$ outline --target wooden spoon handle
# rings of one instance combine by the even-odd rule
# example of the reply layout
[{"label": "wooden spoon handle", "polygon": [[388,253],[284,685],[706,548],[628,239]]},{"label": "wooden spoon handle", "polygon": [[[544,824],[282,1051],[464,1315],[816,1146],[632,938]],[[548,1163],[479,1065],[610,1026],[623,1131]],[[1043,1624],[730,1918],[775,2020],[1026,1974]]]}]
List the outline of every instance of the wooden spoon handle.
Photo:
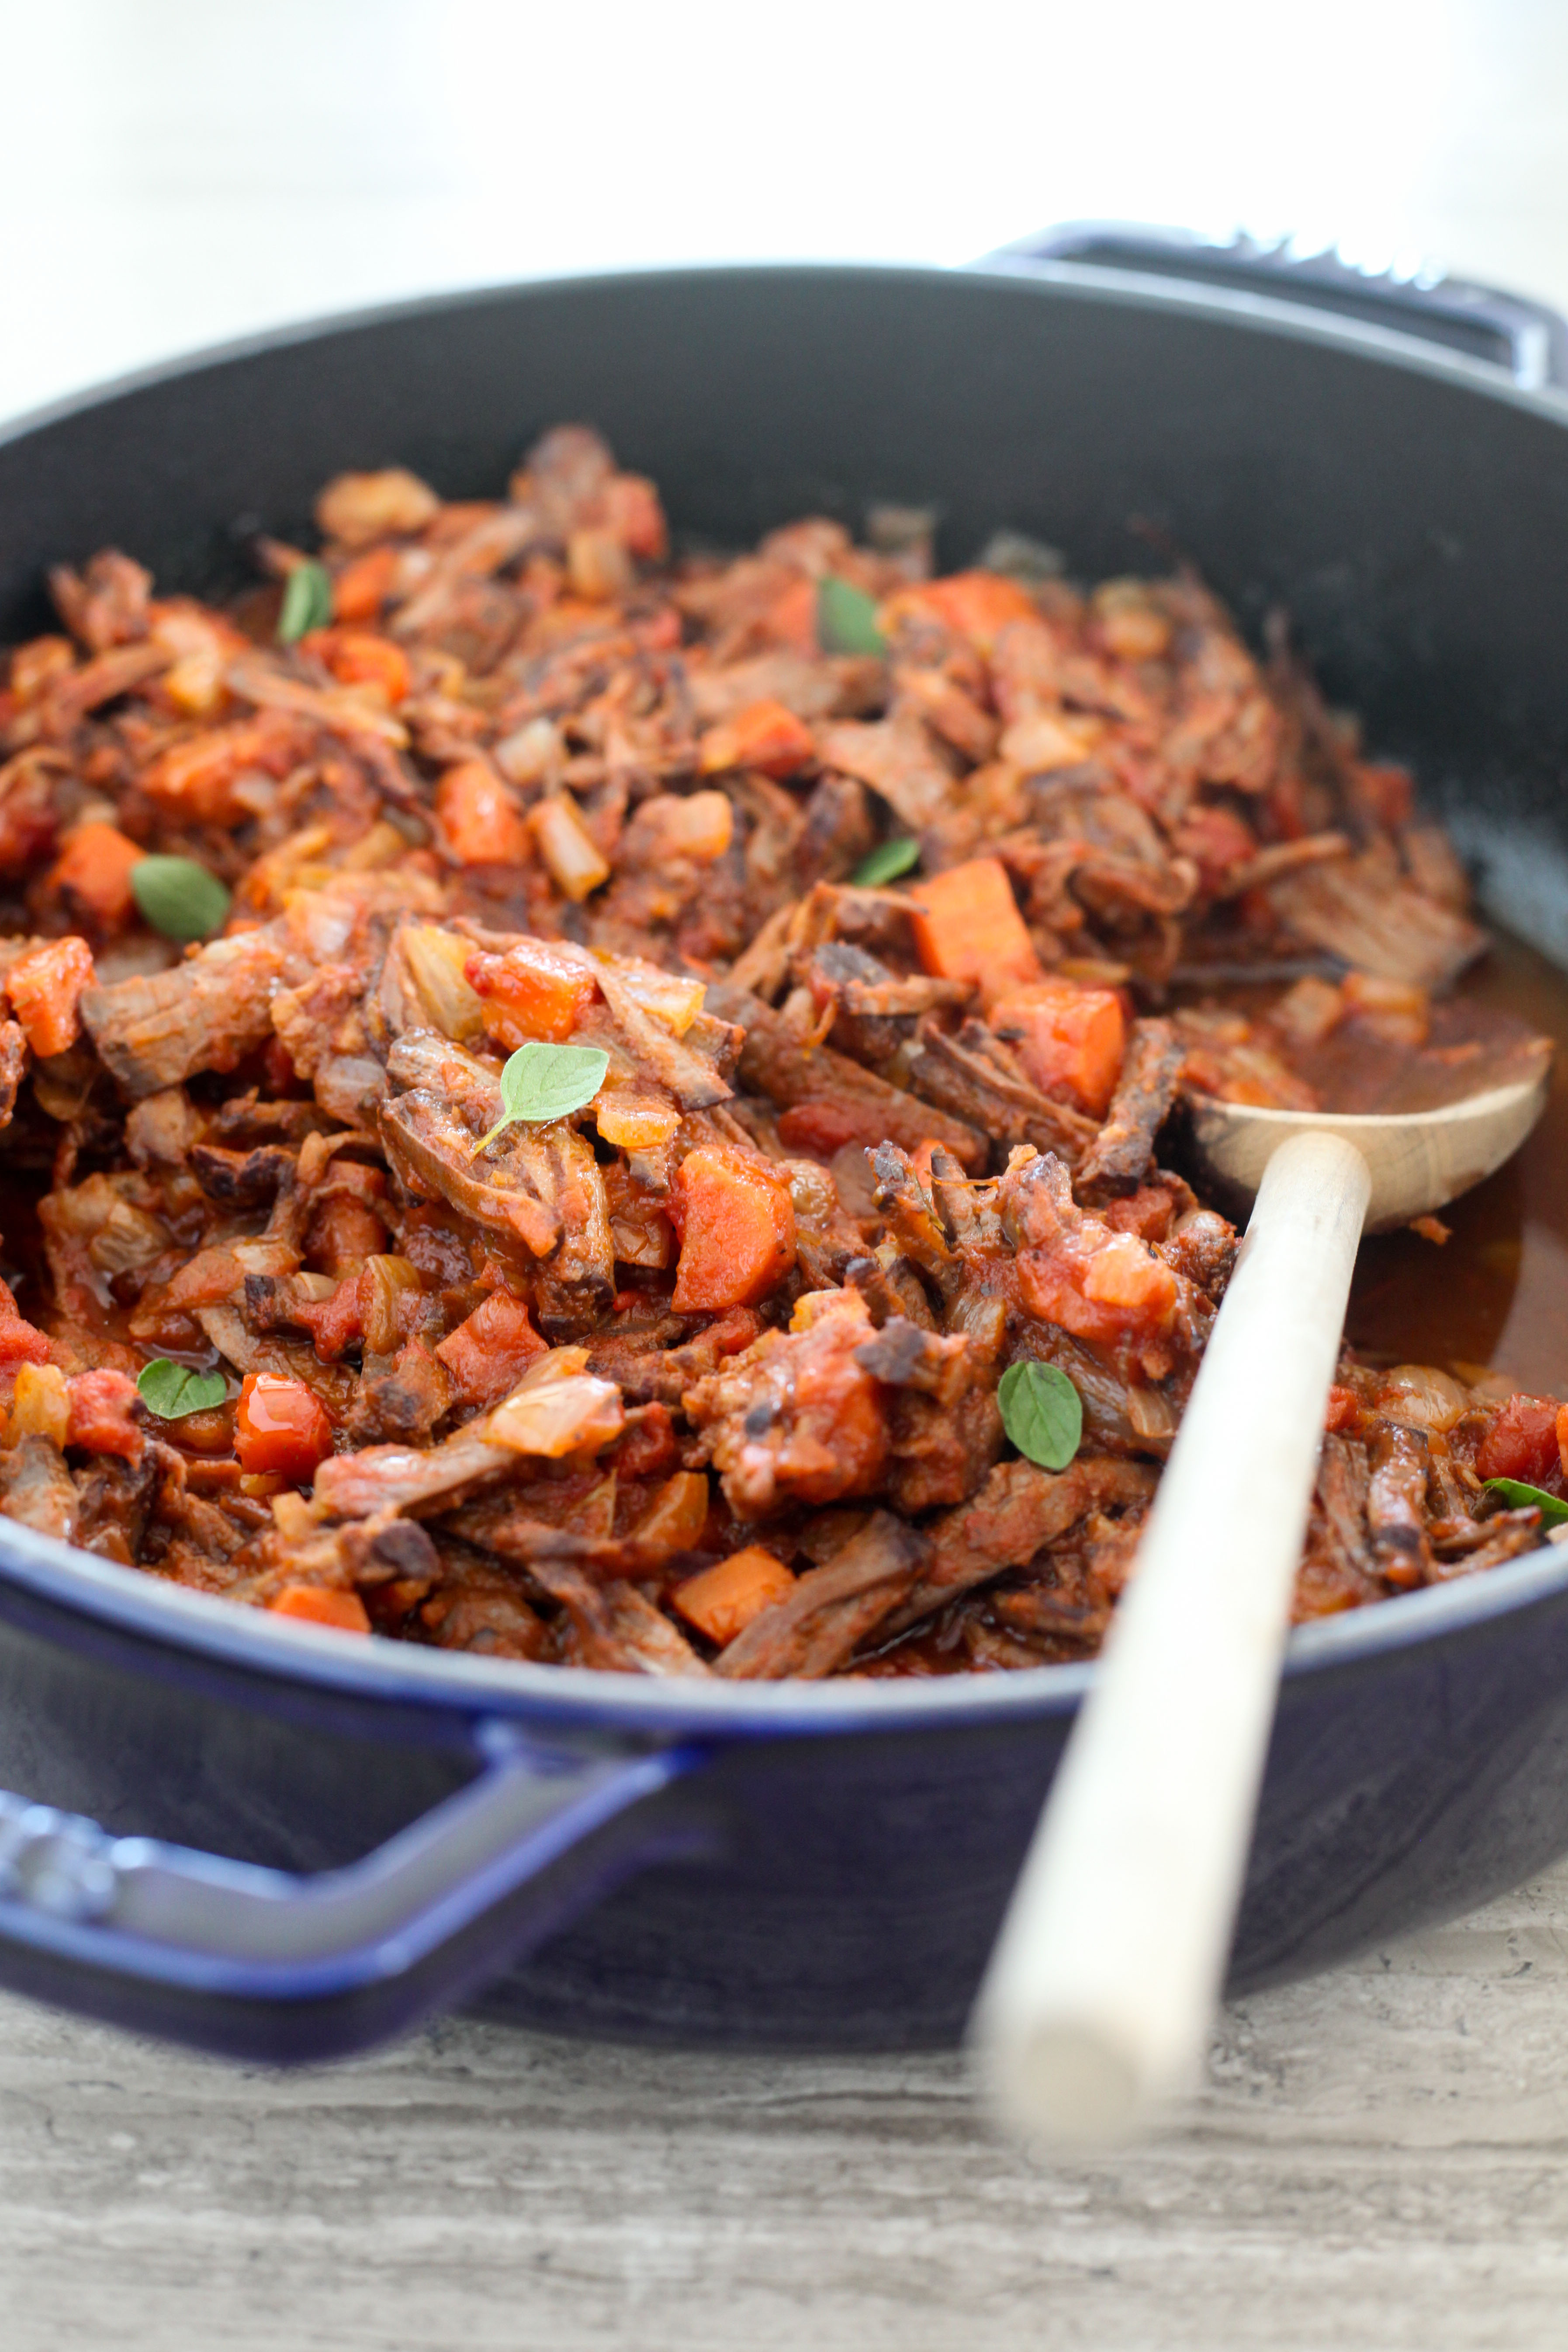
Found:
[{"label": "wooden spoon handle", "polygon": [[1014,2129],[1064,2147],[1128,2137],[1197,2079],[1222,1982],[1275,1703],[1277,1679],[1354,1259],[1371,1185],[1367,1162],[1355,1146],[1329,1133],[1300,1133],[1279,1149],[1262,1178],[1252,1219],[1110,1637],[1015,1893],[973,2017],[973,2042],[995,2106]]}]

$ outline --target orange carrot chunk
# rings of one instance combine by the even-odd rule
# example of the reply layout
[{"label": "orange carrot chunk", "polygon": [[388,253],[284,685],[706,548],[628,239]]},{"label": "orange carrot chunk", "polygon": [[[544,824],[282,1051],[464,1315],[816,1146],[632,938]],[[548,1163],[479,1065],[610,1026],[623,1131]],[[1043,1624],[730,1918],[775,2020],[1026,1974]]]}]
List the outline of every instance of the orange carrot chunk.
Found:
[{"label": "orange carrot chunk", "polygon": [[914,943],[923,970],[936,977],[978,982],[986,995],[999,994],[1012,983],[1033,983],[1043,977],[1039,961],[1016,904],[1005,868],[996,858],[976,858],[935,875],[910,893],[918,908],[913,919]]},{"label": "orange carrot chunk", "polygon": [[381,688],[390,706],[401,702],[409,692],[410,674],[407,658],[402,647],[390,639],[370,632],[342,628],[332,628],[313,632],[304,644],[321,656],[335,678],[343,685],[372,685]]},{"label": "orange carrot chunk", "polygon": [[561,1043],[569,1038],[578,1019],[597,994],[596,980],[582,964],[540,940],[521,939],[502,955],[479,951],[465,962],[464,977],[480,998],[486,1034],[510,1053],[529,1041]]},{"label": "orange carrot chunk", "polygon": [[390,593],[399,551],[382,545],[350,562],[338,576],[333,587],[332,608],[334,620],[348,623],[375,620]]},{"label": "orange carrot chunk", "polygon": [[64,1053],[80,1034],[79,1000],[94,977],[92,955],[84,940],[73,935],[32,950],[9,969],[4,988],[33,1053],[43,1058]]},{"label": "orange carrot chunk", "polygon": [[350,1633],[369,1634],[371,1622],[358,1592],[321,1586],[296,1583],[283,1587],[268,1604],[270,1612],[303,1622]]},{"label": "orange carrot chunk", "polygon": [[1058,1096],[1065,1092],[1093,1117],[1102,1118],[1114,1091],[1125,1048],[1125,1018],[1121,1000],[1114,991],[1047,979],[992,1005],[991,1026],[1016,1047],[1026,1077],[1043,1093]]},{"label": "orange carrot chunk", "polygon": [[890,624],[905,612],[935,616],[956,633],[969,637],[983,652],[989,653],[999,632],[1011,622],[1038,619],[1038,610],[1025,588],[1008,578],[981,571],[968,571],[899,591],[888,604],[886,617]]},{"label": "orange carrot chunk", "polygon": [[134,905],[130,876],[146,853],[112,824],[94,821],[77,825],[63,835],[59,854],[48,877],[48,887],[64,896],[107,929],[126,921]]},{"label": "orange carrot chunk", "polygon": [[534,1328],[526,1305],[503,1289],[489,1295],[434,1351],[451,1375],[465,1401],[479,1405],[496,1402],[516,1386],[531,1362],[547,1351],[546,1344]]},{"label": "orange carrot chunk", "polygon": [[753,1305],[765,1297],[794,1264],[795,1252],[795,1213],[786,1178],[771,1165],[723,1145],[692,1150],[678,1169],[669,1197],[669,1215],[681,1242],[672,1303],[675,1313],[684,1313]]},{"label": "orange carrot chunk", "polygon": [[435,808],[447,846],[458,865],[528,863],[532,854],[530,830],[510,790],[484,761],[471,759],[446,771],[436,791]]},{"label": "orange carrot chunk", "polygon": [[318,1464],[333,1452],[331,1424],[319,1399],[304,1382],[281,1375],[262,1372],[245,1375],[236,1418],[236,1451],[243,1471],[252,1474],[275,1474],[299,1485],[310,1479]]},{"label": "orange carrot chunk", "polygon": [[699,769],[705,775],[738,768],[753,768],[774,778],[787,778],[816,755],[814,739],[803,721],[777,699],[763,699],[742,709],[733,718],[713,727],[702,737],[699,752]]},{"label": "orange carrot chunk", "polygon": [[789,1569],[763,1547],[753,1545],[742,1549],[679,1585],[670,1598],[686,1620],[722,1649],[760,1612],[789,1596],[796,1580]]}]

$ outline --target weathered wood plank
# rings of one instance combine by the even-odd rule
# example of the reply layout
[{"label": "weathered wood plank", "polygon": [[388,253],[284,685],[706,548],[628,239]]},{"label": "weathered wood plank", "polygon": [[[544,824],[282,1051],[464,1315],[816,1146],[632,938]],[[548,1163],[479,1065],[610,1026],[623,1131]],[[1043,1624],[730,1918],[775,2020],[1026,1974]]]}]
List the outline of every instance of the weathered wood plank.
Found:
[{"label": "weathered wood plank", "polygon": [[1037,2169],[992,2140],[974,2113],[958,2059],[770,2062],[572,2046],[455,2021],[402,2050],[327,2073],[281,2077],[175,2055],[12,2001],[0,2004],[0,2340],[13,2352],[111,2339],[124,2352],[453,2347],[701,2352],[813,2344],[814,2352],[1011,2352],[1016,2347],[1268,2347],[1279,2352],[1410,2352],[1559,2344],[1568,2301],[1568,1868],[1467,1920],[1326,1978],[1239,2005],[1224,2021],[1210,2088],[1187,2127],[1131,2158]]}]

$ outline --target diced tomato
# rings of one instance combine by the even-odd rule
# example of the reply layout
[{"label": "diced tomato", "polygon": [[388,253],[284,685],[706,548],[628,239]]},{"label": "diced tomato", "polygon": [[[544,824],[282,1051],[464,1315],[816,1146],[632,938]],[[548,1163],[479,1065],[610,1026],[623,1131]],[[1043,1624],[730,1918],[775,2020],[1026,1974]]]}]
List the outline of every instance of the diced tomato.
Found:
[{"label": "diced tomato", "polygon": [[369,1617],[358,1593],[350,1590],[296,1583],[283,1587],[268,1604],[269,1612],[289,1619],[353,1633],[368,1634],[371,1630]]},{"label": "diced tomato", "polygon": [[923,882],[910,894],[918,908],[912,922],[916,949],[923,970],[934,976],[979,983],[987,997],[1002,993],[1014,983],[1036,983],[1043,977],[1038,957],[1018,908],[1006,870],[997,858],[982,857],[951,867]]},{"label": "diced tomato", "polygon": [[482,1000],[486,1034],[510,1053],[530,1040],[563,1043],[598,992],[592,971],[547,943],[531,938],[518,941],[502,955],[477,953],[464,965],[465,978]]},{"label": "diced tomato", "polygon": [[846,1145],[858,1141],[870,1147],[881,1139],[886,1122],[874,1108],[826,1097],[793,1105],[780,1114],[777,1124],[780,1139],[789,1153],[803,1152],[826,1160]]},{"label": "diced tomato", "polygon": [[309,728],[284,712],[263,712],[252,719],[212,729],[173,746],[160,755],[139,779],[142,787],[172,815],[200,824],[218,823],[234,814],[231,786],[247,769],[258,768],[278,777],[287,773],[302,745],[310,740]]},{"label": "diced tomato", "polygon": [[1330,1389],[1324,1425],[1326,1433],[1336,1433],[1354,1427],[1359,1418],[1360,1402],[1353,1391],[1335,1384]]},{"label": "diced tomato", "polygon": [[681,1244],[671,1305],[677,1314],[755,1304],[768,1294],[794,1265],[795,1251],[795,1213],[787,1181],[772,1164],[720,1144],[693,1150],[680,1164],[670,1191],[669,1213]]},{"label": "diced tomato", "polygon": [[458,865],[501,864],[518,865],[529,862],[533,852],[530,830],[512,792],[485,761],[475,759],[446,770],[435,795],[435,809],[447,847]]},{"label": "diced tomato", "polygon": [[312,1268],[338,1277],[357,1274],[366,1258],[383,1251],[387,1236],[384,1222],[368,1203],[346,1192],[332,1192],[319,1203],[312,1215],[308,1234],[307,1258]]},{"label": "diced tomato", "polygon": [[399,551],[382,545],[350,562],[340,572],[333,586],[332,607],[334,619],[344,624],[375,620],[391,590]]},{"label": "diced tomato", "polygon": [[277,1474],[298,1485],[310,1479],[318,1464],[333,1453],[331,1423],[319,1399],[304,1382],[283,1375],[262,1372],[245,1375],[236,1419],[236,1451],[243,1470],[255,1474]]},{"label": "diced tomato", "polygon": [[1125,1049],[1126,1024],[1121,999],[1115,992],[1060,980],[1047,980],[994,1003],[989,1018],[994,1030],[1016,1045],[1026,1077],[1046,1095],[1067,1091],[1090,1116],[1102,1118],[1115,1087]]},{"label": "diced tomato", "polygon": [[[629,1425],[608,1458],[619,1476],[627,1479],[648,1479],[666,1476],[679,1466],[679,1450],[668,1406],[657,1402],[640,1409],[640,1417]],[[701,1517],[706,1517],[706,1500],[704,1496]]]},{"label": "diced tomato", "polygon": [[450,1374],[465,1402],[481,1405],[496,1402],[516,1386],[531,1362],[547,1351],[547,1344],[534,1328],[526,1304],[502,1288],[492,1292],[456,1329],[438,1344],[434,1353]]},{"label": "diced tomato", "polygon": [[752,768],[780,780],[790,775],[815,757],[815,741],[807,726],[777,699],[763,699],[742,709],[731,719],[710,728],[700,741],[698,768],[705,775],[738,768]]},{"label": "diced tomato", "polygon": [[1476,1470],[1481,1478],[1506,1477],[1540,1486],[1562,1469],[1558,1440],[1558,1402],[1520,1393],[1506,1400],[1477,1451]]},{"label": "diced tomato", "polygon": [[68,1443],[96,1453],[113,1454],[133,1464],[141,1461],[145,1441],[143,1429],[137,1416],[139,1400],[135,1383],[122,1371],[101,1367],[76,1376],[68,1381]]},{"label": "diced tomato", "polygon": [[112,824],[90,821],[72,828],[61,837],[60,853],[48,877],[48,887],[106,929],[124,923],[134,905],[130,876],[147,853]]},{"label": "diced tomato", "polygon": [[721,1649],[759,1614],[789,1596],[797,1581],[789,1569],[763,1546],[749,1546],[678,1585],[670,1597],[675,1606],[687,1620]]},{"label": "diced tomato", "polygon": [[317,1359],[325,1364],[337,1360],[346,1349],[363,1337],[363,1297],[360,1284],[361,1266],[344,1274],[332,1296],[318,1304],[304,1304],[294,1310],[297,1320],[310,1332]]},{"label": "diced tomato", "polygon": [[1110,1202],[1100,1213],[1103,1223],[1112,1230],[1130,1233],[1153,1244],[1167,1238],[1175,1211],[1172,1193],[1159,1186],[1140,1186],[1133,1193]]},{"label": "diced tomato", "polygon": [[79,999],[94,979],[93,957],[85,940],[73,935],[32,950],[11,967],[5,978],[4,988],[31,1048],[41,1059],[65,1052],[80,1034]]}]

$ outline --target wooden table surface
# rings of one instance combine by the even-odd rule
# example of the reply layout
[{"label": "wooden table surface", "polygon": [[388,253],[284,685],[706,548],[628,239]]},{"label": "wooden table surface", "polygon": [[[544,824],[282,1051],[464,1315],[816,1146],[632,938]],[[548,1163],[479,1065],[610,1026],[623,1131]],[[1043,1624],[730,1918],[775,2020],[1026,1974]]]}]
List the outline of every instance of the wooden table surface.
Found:
[{"label": "wooden table surface", "polygon": [[780,2061],[665,2054],[565,2043],[454,2021],[391,2053],[331,2070],[281,2075],[184,2056],[13,2000],[0,2001],[0,2340],[6,2351],[226,2352],[514,2352],[514,2347],[750,2352],[1011,2352],[1016,2347],[1226,2347],[1226,2352],[1532,2352],[1568,2339],[1568,1865],[1480,1913],[1327,1976],[1236,2005],[1222,2021],[1208,2089],[1186,2126],[1141,2153],[1070,2167],[1032,2166],[987,2133],[956,2056]]}]

